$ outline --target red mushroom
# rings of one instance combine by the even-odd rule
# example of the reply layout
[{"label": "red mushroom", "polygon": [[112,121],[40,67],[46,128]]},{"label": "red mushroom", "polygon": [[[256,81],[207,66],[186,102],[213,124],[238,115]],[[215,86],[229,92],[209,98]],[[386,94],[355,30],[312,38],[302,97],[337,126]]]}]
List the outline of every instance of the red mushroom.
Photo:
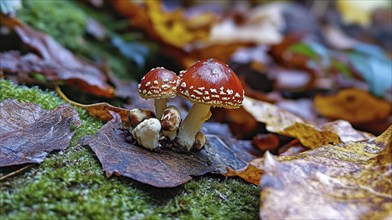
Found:
[{"label": "red mushroom", "polygon": [[196,135],[204,122],[211,116],[210,107],[220,107],[232,109],[238,108],[242,105],[244,92],[241,82],[233,71],[228,65],[216,59],[210,58],[198,62],[181,73],[177,90],[180,96],[187,98],[193,103],[193,105],[184,121],[180,126],[177,138],[178,143],[190,150],[194,144]]},{"label": "red mushroom", "polygon": [[163,110],[166,108],[167,100],[169,98],[174,98],[176,95],[177,84],[178,76],[173,72],[162,67],[152,68],[141,80],[141,82],[138,86],[140,96],[146,99],[154,99],[156,117],[159,119],[161,118]]}]

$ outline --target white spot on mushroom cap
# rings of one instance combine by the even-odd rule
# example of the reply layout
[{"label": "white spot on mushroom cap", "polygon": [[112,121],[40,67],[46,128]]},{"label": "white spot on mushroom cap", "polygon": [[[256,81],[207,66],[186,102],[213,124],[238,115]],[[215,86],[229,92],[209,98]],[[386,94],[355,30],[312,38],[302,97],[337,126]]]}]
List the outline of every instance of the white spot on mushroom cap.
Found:
[{"label": "white spot on mushroom cap", "polygon": [[168,85],[163,85],[161,86],[163,90],[167,90],[172,86]]},{"label": "white spot on mushroom cap", "polygon": [[194,92],[200,96],[204,95],[203,94],[203,93],[195,89],[194,91],[193,89]]}]

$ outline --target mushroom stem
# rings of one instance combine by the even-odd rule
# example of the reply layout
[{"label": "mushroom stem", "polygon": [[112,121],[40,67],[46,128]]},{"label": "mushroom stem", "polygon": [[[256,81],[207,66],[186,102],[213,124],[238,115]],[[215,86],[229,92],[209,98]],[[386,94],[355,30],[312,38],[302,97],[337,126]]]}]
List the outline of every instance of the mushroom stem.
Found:
[{"label": "mushroom stem", "polygon": [[167,99],[165,98],[161,98],[159,99],[155,99],[154,103],[155,107],[156,118],[160,119],[162,116],[163,112],[166,107],[167,103]]},{"label": "mushroom stem", "polygon": [[179,129],[179,133],[177,137],[177,139],[178,143],[187,148],[188,152],[191,149],[194,144],[195,140],[195,136],[202,126],[204,122],[208,120],[211,116],[210,107],[210,105],[200,104],[198,104],[194,103],[188,114],[181,125]]}]

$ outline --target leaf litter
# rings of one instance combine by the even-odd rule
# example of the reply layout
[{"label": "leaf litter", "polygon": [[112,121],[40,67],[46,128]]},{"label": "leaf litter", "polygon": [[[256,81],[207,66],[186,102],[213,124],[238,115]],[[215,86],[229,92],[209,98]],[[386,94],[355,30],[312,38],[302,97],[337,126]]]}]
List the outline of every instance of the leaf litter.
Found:
[{"label": "leaf litter", "polygon": [[1,23],[15,31],[23,44],[35,52],[21,55],[19,51],[11,51],[0,53],[0,71],[17,73],[20,72],[29,73],[33,72],[43,74],[46,80],[53,81],[65,81],[69,84],[74,85],[85,91],[99,96],[110,97],[114,97],[114,89],[108,84],[106,74],[96,66],[89,62],[75,56],[68,50],[55,41],[53,38],[46,34],[35,30],[19,21],[15,18],[8,17],[1,15]]},{"label": "leaf litter", "polygon": [[228,144],[219,137],[215,135],[206,135],[207,141],[205,147],[201,150],[197,152],[190,152],[186,154],[165,150],[158,152],[151,151],[137,146],[126,141],[128,133],[121,124],[121,119],[119,115],[113,112],[113,119],[107,123],[93,136],[84,137],[80,143],[83,145],[89,145],[97,156],[108,178],[114,174],[128,177],[143,183],[158,187],[175,187],[184,183],[192,179],[192,176],[199,176],[208,173],[222,174],[226,173],[226,168],[237,169],[243,168],[253,158],[247,154],[243,154],[241,147],[235,146],[235,142]]},{"label": "leaf litter", "polygon": [[79,127],[80,121],[77,112],[73,108],[68,105],[61,105],[57,108],[53,110],[43,110],[39,105],[30,103],[21,103],[14,100],[6,100],[0,103],[0,167],[4,167],[29,163],[41,163],[50,152],[57,150],[64,150],[69,144],[74,132],[70,130],[72,126]]},{"label": "leaf litter", "polygon": [[367,140],[334,145],[326,145],[295,156],[275,157],[268,153],[261,159],[251,162],[255,169],[262,170],[263,174],[260,181],[261,191],[260,219],[276,218],[281,219],[294,219],[298,218],[309,219],[391,219],[392,207],[392,126],[379,137]]},{"label": "leaf litter", "polygon": [[266,129],[271,132],[296,138],[305,146],[309,148],[316,148],[323,145],[331,143],[339,144],[340,143],[349,141],[362,140],[372,137],[371,134],[355,130],[347,121],[340,120],[319,125],[308,121],[296,115],[267,102],[260,101],[247,97],[245,97],[243,104],[244,109],[254,116],[257,121],[265,123],[267,125]]}]

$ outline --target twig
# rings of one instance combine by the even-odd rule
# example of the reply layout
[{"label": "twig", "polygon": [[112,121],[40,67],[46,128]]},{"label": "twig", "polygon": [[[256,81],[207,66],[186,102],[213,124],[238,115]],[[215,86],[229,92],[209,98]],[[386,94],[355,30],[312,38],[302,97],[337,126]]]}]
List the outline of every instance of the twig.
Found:
[{"label": "twig", "polygon": [[81,104],[71,100],[63,93],[58,85],[55,86],[55,91],[57,92],[59,96],[67,102],[71,104],[79,107],[84,108],[87,106],[82,104]]},{"label": "twig", "polygon": [[10,177],[19,173],[33,166],[33,164],[28,164],[30,165],[27,165],[13,172],[12,172],[0,177],[0,181],[2,181],[8,178],[9,177]]}]

